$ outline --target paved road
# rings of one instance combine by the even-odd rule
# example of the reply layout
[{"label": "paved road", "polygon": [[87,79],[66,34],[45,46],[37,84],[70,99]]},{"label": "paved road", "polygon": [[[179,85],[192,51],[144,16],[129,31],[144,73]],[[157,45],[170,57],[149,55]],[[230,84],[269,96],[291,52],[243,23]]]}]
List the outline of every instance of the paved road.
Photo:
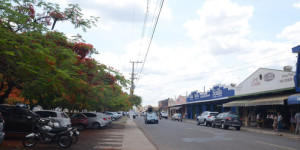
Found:
[{"label": "paved road", "polygon": [[300,150],[300,140],[295,139],[291,139],[279,136],[273,135],[269,135],[245,131],[242,130],[237,132],[234,128],[230,128],[227,130],[202,126],[197,126],[196,123],[194,124],[186,122],[171,121],[170,119],[163,119],[159,121],[159,124],[145,124],[142,116],[138,116],[135,120],[138,125],[141,129],[156,146],[160,150],[200,150],[222,150],[255,150],[253,149],[262,150]]}]

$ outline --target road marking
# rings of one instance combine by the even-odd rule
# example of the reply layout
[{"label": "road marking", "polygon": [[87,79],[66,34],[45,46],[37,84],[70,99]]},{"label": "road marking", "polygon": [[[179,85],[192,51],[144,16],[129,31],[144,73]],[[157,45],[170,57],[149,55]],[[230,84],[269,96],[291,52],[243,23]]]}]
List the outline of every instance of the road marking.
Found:
[{"label": "road marking", "polygon": [[282,148],[292,150],[298,150],[296,149],[287,147],[274,144],[264,142],[260,141],[256,141],[256,142],[264,144],[273,146]]}]

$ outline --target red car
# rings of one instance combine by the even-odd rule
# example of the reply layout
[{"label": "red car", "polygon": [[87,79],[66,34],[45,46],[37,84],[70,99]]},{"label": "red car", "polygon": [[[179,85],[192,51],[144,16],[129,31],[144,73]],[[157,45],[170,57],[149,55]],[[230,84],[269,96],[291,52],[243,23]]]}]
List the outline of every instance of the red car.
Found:
[{"label": "red car", "polygon": [[87,127],[88,123],[88,119],[84,114],[78,113],[73,113],[75,114],[70,114],[71,123],[73,127],[77,127],[77,130],[81,131],[85,129]]}]

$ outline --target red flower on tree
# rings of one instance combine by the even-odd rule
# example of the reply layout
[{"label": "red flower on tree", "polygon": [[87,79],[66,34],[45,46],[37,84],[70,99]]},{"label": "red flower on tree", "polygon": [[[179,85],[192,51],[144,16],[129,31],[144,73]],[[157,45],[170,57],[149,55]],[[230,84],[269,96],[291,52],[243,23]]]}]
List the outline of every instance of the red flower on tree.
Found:
[{"label": "red flower on tree", "polygon": [[75,43],[73,47],[73,51],[80,56],[81,59],[85,58],[90,52],[91,51],[93,50],[93,45],[80,42],[79,43]]}]

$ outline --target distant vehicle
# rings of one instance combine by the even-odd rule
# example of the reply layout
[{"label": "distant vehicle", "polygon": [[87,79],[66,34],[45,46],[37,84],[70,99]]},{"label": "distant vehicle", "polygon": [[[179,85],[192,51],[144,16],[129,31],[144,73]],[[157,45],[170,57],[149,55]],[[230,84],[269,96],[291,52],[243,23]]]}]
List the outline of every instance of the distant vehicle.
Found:
[{"label": "distant vehicle", "polygon": [[158,124],[158,118],[157,114],[153,112],[153,114],[151,111],[150,113],[146,113],[145,118],[145,124],[152,123],[154,123]]},{"label": "distant vehicle", "polygon": [[113,121],[117,119],[116,116],[114,118],[114,114],[111,112],[105,112],[104,114],[108,116],[110,116],[111,120]]},{"label": "distant vehicle", "polygon": [[74,114],[70,114],[71,123],[73,127],[75,126],[80,131],[85,130],[83,129],[87,128],[88,124],[88,119],[84,114],[80,113],[72,113]]},{"label": "distant vehicle", "polygon": [[100,129],[102,127],[106,126],[109,122],[107,116],[101,113],[89,112],[85,112],[87,113],[81,113],[84,114],[88,119],[88,127],[95,129]]},{"label": "distant vehicle", "polygon": [[61,126],[66,127],[71,127],[71,120],[67,114],[63,112],[52,110],[42,110],[38,111],[35,111],[36,114],[40,115],[41,118],[49,119],[53,119],[55,121],[59,122]]},{"label": "distant vehicle", "polygon": [[242,120],[237,114],[229,112],[223,112],[225,113],[221,113],[215,117],[215,118],[212,122],[212,126],[213,128],[217,126],[221,127],[223,129],[228,129],[230,127],[234,127],[237,129],[235,130],[240,130],[240,129],[242,125]]},{"label": "distant vehicle", "polygon": [[11,105],[1,104],[0,107],[0,113],[1,111],[3,118],[4,116],[5,123],[4,130],[6,133],[22,133],[22,134],[26,133],[30,133],[32,132],[32,128],[35,124],[35,123],[39,121],[40,117],[35,113],[29,110],[15,105]]},{"label": "distant vehicle", "polygon": [[205,126],[210,126],[212,121],[215,117],[216,116],[220,113],[216,112],[204,111],[201,115],[197,117],[197,125],[203,124]]},{"label": "distant vehicle", "polygon": [[4,124],[5,122],[3,117],[1,113],[0,114],[0,145],[2,143],[5,137],[4,128]]},{"label": "distant vehicle", "polygon": [[180,113],[176,113],[172,116],[171,120],[177,121],[175,120],[182,121],[182,118]]},{"label": "distant vehicle", "polygon": [[161,113],[161,117],[167,119],[168,119],[168,113],[163,111]]}]

